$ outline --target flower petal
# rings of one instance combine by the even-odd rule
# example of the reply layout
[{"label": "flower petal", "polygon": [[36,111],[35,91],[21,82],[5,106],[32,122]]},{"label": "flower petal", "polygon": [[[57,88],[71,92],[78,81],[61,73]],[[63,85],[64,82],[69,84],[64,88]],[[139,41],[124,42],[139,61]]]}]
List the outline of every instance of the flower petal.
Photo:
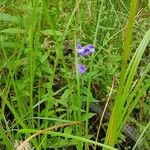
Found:
[{"label": "flower petal", "polygon": [[83,47],[83,50],[85,50],[81,53],[79,54],[82,56],[86,56],[90,54],[91,54],[91,53],[90,49],[89,49],[85,47]]},{"label": "flower petal", "polygon": [[90,44],[86,45],[85,47],[89,49],[92,54],[95,50],[95,49],[94,45]]},{"label": "flower petal", "polygon": [[78,53],[83,53],[84,51],[84,49],[83,49],[81,44],[79,43],[77,43],[76,48]]},{"label": "flower petal", "polygon": [[84,74],[85,73],[87,69],[84,65],[80,64],[78,64],[78,69],[79,73]]}]

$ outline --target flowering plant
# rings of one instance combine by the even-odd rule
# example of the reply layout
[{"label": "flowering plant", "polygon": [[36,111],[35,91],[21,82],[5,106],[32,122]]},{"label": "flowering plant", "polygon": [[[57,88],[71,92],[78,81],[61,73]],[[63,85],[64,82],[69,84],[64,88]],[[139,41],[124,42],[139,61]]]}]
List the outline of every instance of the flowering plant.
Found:
[{"label": "flowering plant", "polygon": [[[76,49],[78,54],[81,56],[87,56],[93,53],[94,53],[95,49],[95,48],[92,44],[88,44],[84,46],[83,46],[79,43],[77,43]],[[78,64],[78,69],[79,73],[84,74],[85,73],[87,69],[84,65],[80,64]]]}]

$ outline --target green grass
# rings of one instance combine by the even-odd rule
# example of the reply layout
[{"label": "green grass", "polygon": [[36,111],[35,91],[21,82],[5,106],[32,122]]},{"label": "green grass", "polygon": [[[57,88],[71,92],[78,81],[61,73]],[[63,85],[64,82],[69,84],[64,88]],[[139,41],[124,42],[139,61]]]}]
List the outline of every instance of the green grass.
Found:
[{"label": "green grass", "polygon": [[[135,149],[140,142],[142,138],[145,138],[144,145],[145,149],[149,147],[150,138],[145,132],[149,127],[149,120],[147,119],[149,115],[149,95],[150,79],[149,75],[150,63],[149,42],[150,38],[149,21],[149,1],[142,0],[138,6],[138,0],[125,1],[121,0],[117,1],[113,0],[91,0],[87,1],[83,0],[70,1],[54,0],[34,0],[30,1],[22,0],[18,1],[0,0],[0,19],[1,23],[0,30],[0,144],[6,149],[11,150],[18,143],[29,139],[28,144],[36,149],[61,149],[63,150],[72,148],[80,150],[94,149],[95,146],[105,149],[121,149],[122,143],[125,142],[124,149]],[[131,121],[133,119],[137,127],[139,139],[135,144],[128,145],[128,141],[122,133],[125,124]],[[106,120],[100,122],[101,130],[97,131],[99,124],[95,121],[101,117],[92,112],[90,108],[92,102],[103,107],[107,103],[107,111],[112,115]],[[86,57],[82,57],[77,54],[76,45],[79,40],[82,45],[92,44],[96,47],[95,52],[91,55]],[[87,72],[81,75],[78,71],[78,63],[83,63],[87,68]],[[134,117],[134,110],[140,110],[138,119]],[[34,133],[38,135],[30,139]],[[54,129],[54,131],[48,131],[49,128]],[[97,132],[100,132],[99,137],[97,137]],[[111,89],[112,85],[113,78],[113,89]]]}]

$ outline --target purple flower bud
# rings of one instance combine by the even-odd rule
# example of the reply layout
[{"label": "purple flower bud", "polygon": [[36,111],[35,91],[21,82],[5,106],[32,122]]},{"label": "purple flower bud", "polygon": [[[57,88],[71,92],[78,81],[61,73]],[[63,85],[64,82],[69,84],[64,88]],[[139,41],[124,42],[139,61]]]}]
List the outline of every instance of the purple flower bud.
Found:
[{"label": "purple flower bud", "polygon": [[85,73],[87,69],[84,65],[80,64],[78,64],[78,69],[79,73],[84,74]]}]

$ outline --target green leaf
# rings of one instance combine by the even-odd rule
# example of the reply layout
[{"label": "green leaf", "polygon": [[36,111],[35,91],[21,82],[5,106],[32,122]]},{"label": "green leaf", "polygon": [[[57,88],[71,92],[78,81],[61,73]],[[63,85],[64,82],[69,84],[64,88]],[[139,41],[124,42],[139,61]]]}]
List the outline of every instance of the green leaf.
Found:
[{"label": "green leaf", "polygon": [[3,42],[3,46],[6,48],[16,48],[16,43],[15,42],[11,42],[7,41],[8,42]]},{"label": "green leaf", "polygon": [[17,131],[19,132],[17,133],[34,133],[40,130],[32,129],[21,129]]},{"label": "green leaf", "polygon": [[46,30],[41,30],[40,32],[45,35],[47,36],[52,35],[54,35],[55,32],[56,36],[62,36],[62,32],[58,31],[54,31],[51,29],[44,29]]},{"label": "green leaf", "polygon": [[71,127],[67,127],[64,129],[64,133],[67,134],[72,134],[72,128]]},{"label": "green leaf", "polygon": [[25,33],[25,30],[24,29],[16,28],[10,28],[6,29],[0,31],[2,33],[15,34],[21,34]]},{"label": "green leaf", "polygon": [[62,137],[59,141],[58,139],[58,137],[55,141],[53,140],[50,142],[48,143],[50,143],[48,147],[51,148],[56,148],[54,149],[59,148],[65,147],[68,146],[66,147],[73,145],[77,145],[78,143],[76,140],[72,139],[70,140],[66,139],[62,139]]},{"label": "green leaf", "polygon": [[[88,115],[88,119],[92,118],[95,114],[96,116],[96,113],[89,113]],[[83,114],[81,120],[84,121],[86,120],[86,114]]]},{"label": "green leaf", "polygon": [[50,54],[50,52],[48,51],[46,52],[45,53],[41,58],[40,60],[42,64],[43,62],[44,64],[45,60],[47,60],[47,59]]},{"label": "green leaf", "polygon": [[67,88],[61,97],[61,100],[59,100],[59,103],[66,107],[67,107],[67,100],[70,94],[70,90],[68,89]]},{"label": "green leaf", "polygon": [[9,14],[4,13],[0,13],[0,20],[2,21],[11,22],[18,23],[19,21],[19,19],[15,16],[13,16]]}]

